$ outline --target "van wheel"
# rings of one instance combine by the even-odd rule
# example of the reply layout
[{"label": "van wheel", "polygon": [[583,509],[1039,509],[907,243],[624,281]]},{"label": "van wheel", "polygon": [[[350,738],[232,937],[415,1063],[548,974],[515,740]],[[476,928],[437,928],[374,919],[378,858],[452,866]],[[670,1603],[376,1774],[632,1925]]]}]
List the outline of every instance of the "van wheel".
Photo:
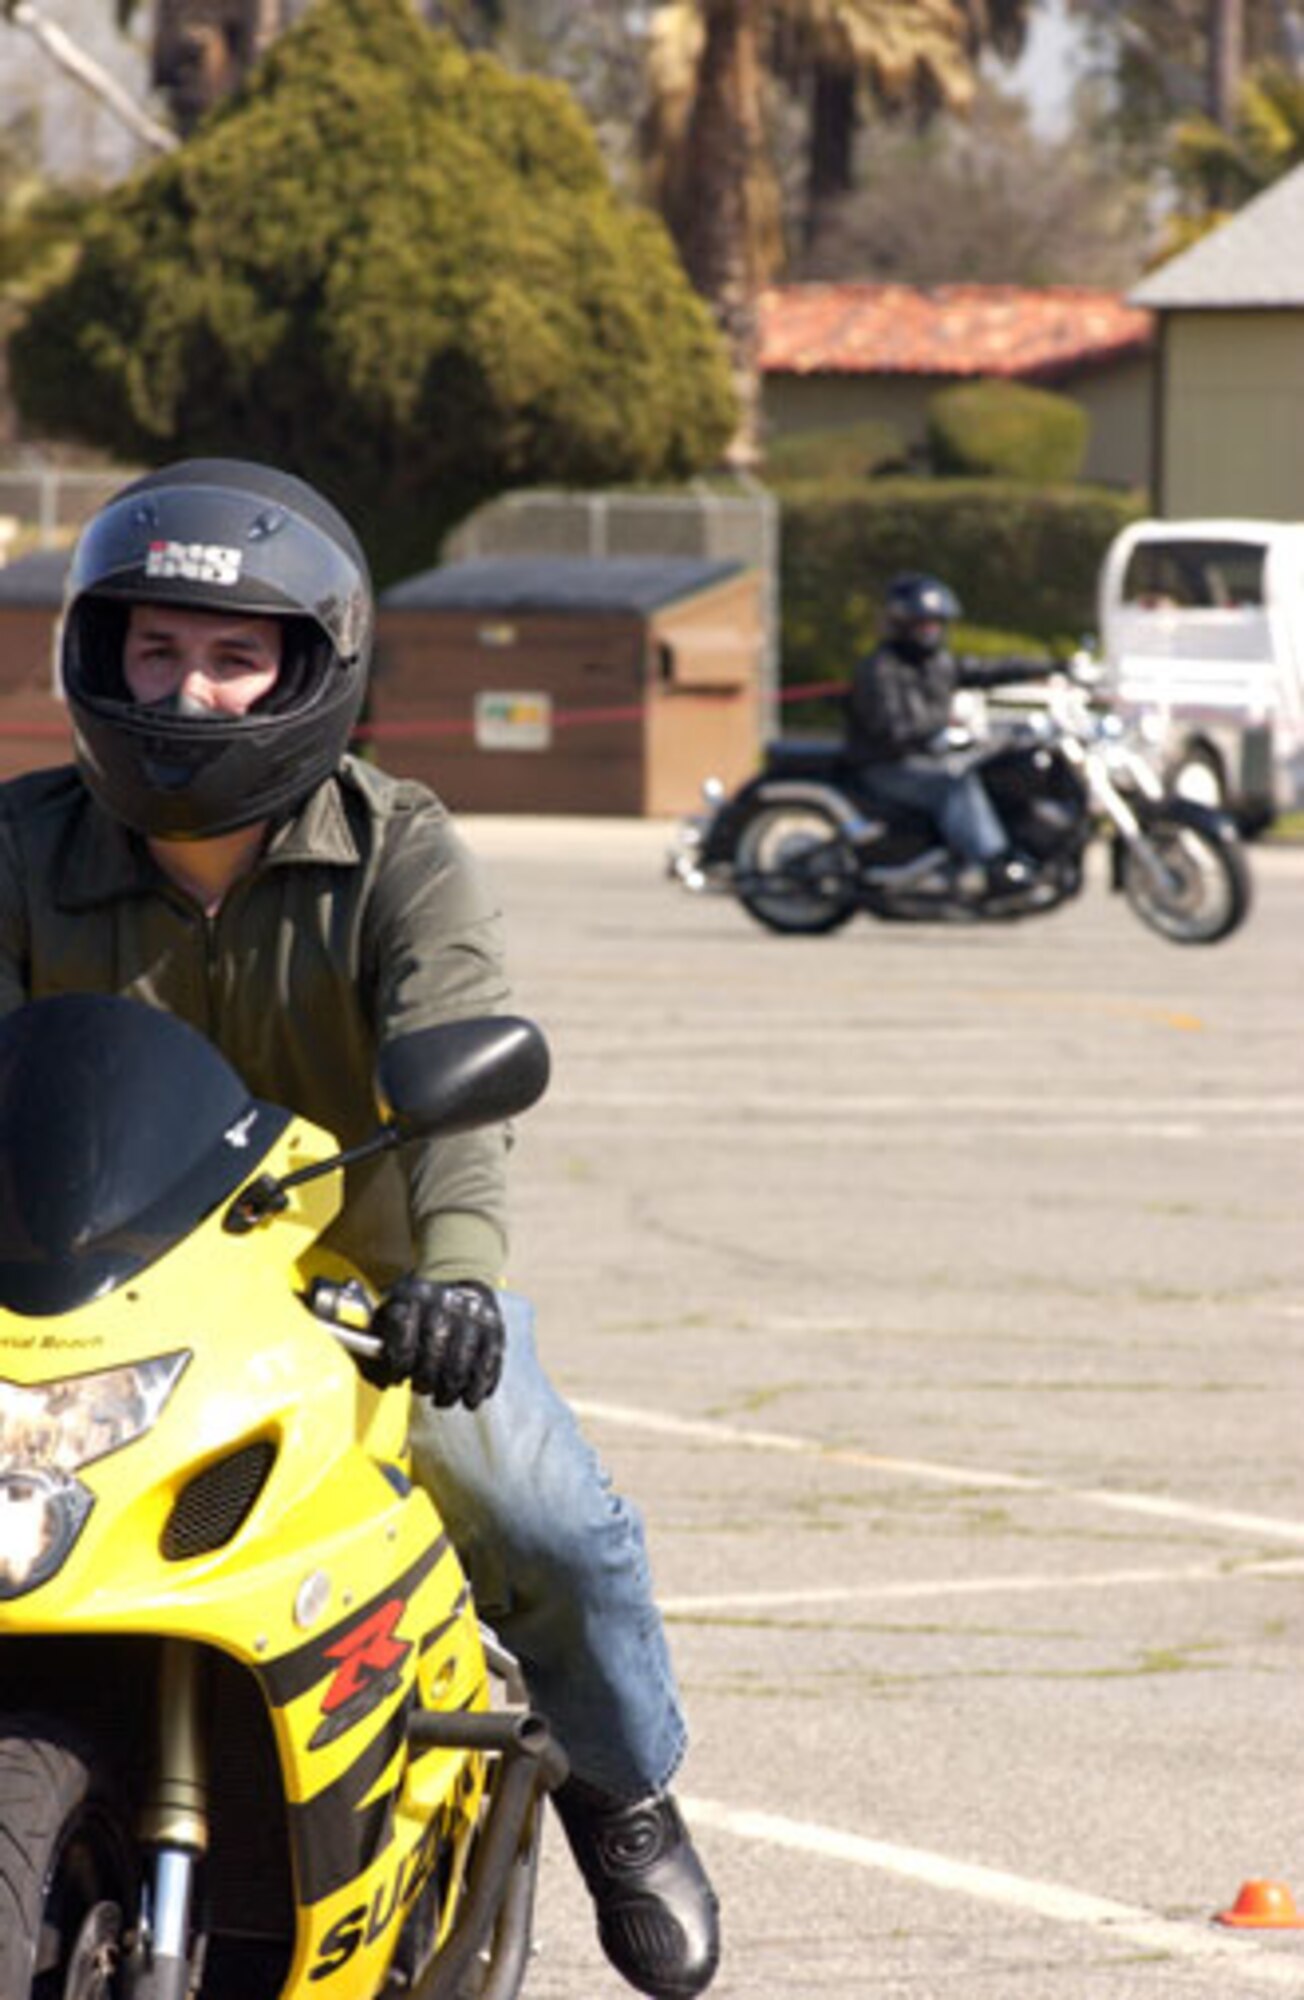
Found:
[{"label": "van wheel", "polygon": [[1225,810],[1227,805],[1227,787],[1221,761],[1214,752],[1201,745],[1191,745],[1186,748],[1173,763],[1169,772],[1167,788],[1172,794],[1215,810]]}]

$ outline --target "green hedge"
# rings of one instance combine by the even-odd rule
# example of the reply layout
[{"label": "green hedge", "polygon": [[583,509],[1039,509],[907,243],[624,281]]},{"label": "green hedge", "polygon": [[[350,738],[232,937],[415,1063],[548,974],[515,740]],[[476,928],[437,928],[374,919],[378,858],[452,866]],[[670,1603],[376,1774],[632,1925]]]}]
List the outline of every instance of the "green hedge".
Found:
[{"label": "green hedge", "polygon": [[931,465],[939,476],[991,477],[1055,485],[1077,479],[1081,469],[1089,437],[1089,418],[1077,402],[1053,392],[1014,382],[988,380],[956,385],[937,392],[928,402],[927,437]]},{"label": "green hedge", "polygon": [[790,433],[767,442],[763,477],[774,486],[810,479],[841,481],[875,477],[888,470],[906,471],[907,448],[901,433],[889,422],[871,419],[838,427]]},{"label": "green hedge", "polygon": [[[1144,512],[1143,498],[1088,486],[1032,488],[1023,483],[963,480],[883,479],[871,485],[850,482],[844,487],[788,485],[778,490],[781,510],[782,671],[784,690],[843,678],[877,636],[881,594],[894,573],[919,568],[940,576],[954,588],[963,608],[966,640],[981,647],[981,628],[1026,636],[1028,644],[1067,649],[1096,626],[1096,580],[1106,545],[1124,525]],[[804,703],[788,711],[799,726],[812,718]]]}]

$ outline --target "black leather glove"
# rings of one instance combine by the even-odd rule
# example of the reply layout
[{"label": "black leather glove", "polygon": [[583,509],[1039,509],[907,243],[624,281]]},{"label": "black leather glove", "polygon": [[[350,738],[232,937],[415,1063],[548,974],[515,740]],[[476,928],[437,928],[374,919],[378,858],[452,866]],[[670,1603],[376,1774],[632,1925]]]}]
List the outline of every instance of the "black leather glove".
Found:
[{"label": "black leather glove", "polygon": [[441,1409],[460,1403],[473,1410],[495,1391],[501,1375],[506,1339],[504,1323],[492,1288],[478,1281],[437,1282],[409,1274],[399,1279],[377,1307],[369,1330],[383,1341],[382,1352],[359,1363],[362,1374],[375,1386],[386,1387],[409,1380],[416,1392],[429,1396]]}]

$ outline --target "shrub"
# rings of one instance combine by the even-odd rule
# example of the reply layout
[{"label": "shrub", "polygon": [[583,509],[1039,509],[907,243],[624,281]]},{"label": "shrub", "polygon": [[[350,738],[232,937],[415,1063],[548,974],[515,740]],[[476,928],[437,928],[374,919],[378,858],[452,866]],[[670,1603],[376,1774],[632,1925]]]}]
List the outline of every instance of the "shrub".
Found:
[{"label": "shrub", "polygon": [[1007,381],[983,381],[952,386],[938,392],[928,401],[927,436],[932,465],[939,475],[990,477],[1044,484],[1066,483],[1078,477],[1086,450],[1090,422],[1084,410],[1072,400],[1049,391]]},{"label": "shrub", "polygon": [[762,476],[768,484],[780,488],[794,481],[825,479],[842,483],[859,478],[870,479],[889,469],[902,470],[906,460],[906,446],[900,433],[889,422],[869,420],[836,428],[784,434],[767,443]]}]

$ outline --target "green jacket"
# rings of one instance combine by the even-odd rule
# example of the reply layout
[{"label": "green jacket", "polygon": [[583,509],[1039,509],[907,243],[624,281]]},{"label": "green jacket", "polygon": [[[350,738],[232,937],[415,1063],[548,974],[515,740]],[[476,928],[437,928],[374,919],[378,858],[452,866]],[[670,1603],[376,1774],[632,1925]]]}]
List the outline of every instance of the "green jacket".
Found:
[{"label": "green jacket", "polygon": [[[376,1127],[375,1058],[378,1047],[408,1029],[503,1010],[506,1000],[499,916],[476,864],[431,791],[349,758],[276,833],[255,870],[236,884],[212,918],[162,873],[144,845],[98,808],[73,767],[31,773],[0,786],[0,1014],[30,999],[71,992],[120,993],[167,1009],[202,1031],[221,1049],[253,1094],[306,1116],[351,1146]],[[499,1128],[410,1148],[350,1172],[346,1207],[328,1240],[383,1283],[402,1270],[499,1282],[505,1261],[505,1132]]]}]

